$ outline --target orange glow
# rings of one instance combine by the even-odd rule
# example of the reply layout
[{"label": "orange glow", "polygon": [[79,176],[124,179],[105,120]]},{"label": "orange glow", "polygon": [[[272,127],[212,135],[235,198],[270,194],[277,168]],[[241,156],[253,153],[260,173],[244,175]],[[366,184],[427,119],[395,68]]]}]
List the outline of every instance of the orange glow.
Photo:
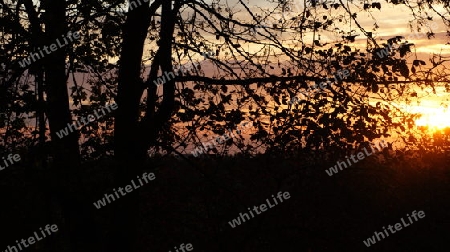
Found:
[{"label": "orange glow", "polygon": [[416,107],[414,112],[418,113],[422,115],[422,116],[414,122],[418,126],[425,126],[429,128],[430,129],[443,129],[449,127],[450,127],[450,111],[440,108],[432,108],[420,107]]}]

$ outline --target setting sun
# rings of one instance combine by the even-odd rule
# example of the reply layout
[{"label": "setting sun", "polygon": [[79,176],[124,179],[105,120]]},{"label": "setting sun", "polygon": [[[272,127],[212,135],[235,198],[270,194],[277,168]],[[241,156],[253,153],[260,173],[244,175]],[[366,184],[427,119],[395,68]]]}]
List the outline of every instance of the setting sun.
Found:
[{"label": "setting sun", "polygon": [[415,121],[416,125],[419,126],[425,126],[432,129],[443,129],[449,127],[450,127],[450,111],[439,108],[434,108],[418,107],[415,112],[421,114],[421,117]]}]

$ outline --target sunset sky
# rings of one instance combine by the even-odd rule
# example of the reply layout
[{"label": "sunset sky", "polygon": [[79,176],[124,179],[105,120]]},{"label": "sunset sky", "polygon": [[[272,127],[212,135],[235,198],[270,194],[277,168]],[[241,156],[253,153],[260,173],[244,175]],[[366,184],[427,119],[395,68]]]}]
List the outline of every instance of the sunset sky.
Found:
[{"label": "sunset sky", "polygon": [[[439,54],[443,56],[449,56],[450,50],[450,46],[446,43],[450,40],[446,36],[446,28],[439,16],[432,13],[433,21],[428,21],[427,26],[421,28],[421,32],[417,31],[417,25],[410,9],[403,5],[393,5],[385,2],[381,2],[381,10],[371,8],[367,11],[360,11],[353,5],[349,3],[348,7],[351,11],[357,13],[357,22],[368,32],[372,32],[379,44],[386,42],[385,40],[395,36],[402,36],[410,42],[415,44],[410,55],[407,58],[412,61],[415,57],[414,53],[417,53],[417,58],[425,61],[428,67],[430,66],[429,59],[435,54]],[[404,111],[414,113],[422,113],[423,117],[415,122],[421,126],[427,125],[441,128],[446,126],[450,126],[450,121],[443,118],[449,118],[450,114],[447,109],[443,106],[448,100],[449,96],[444,87],[438,84],[436,88],[436,95],[431,88],[422,89],[415,86],[419,99],[419,105],[415,102],[410,104]],[[358,27],[353,23],[342,25],[341,29],[356,30],[355,34],[360,34],[353,45],[362,49],[366,46],[366,37],[360,32]],[[292,17],[304,8],[303,1],[295,0],[291,8],[293,11],[285,14],[286,19]],[[339,8],[336,11],[333,7],[325,11],[321,6],[316,8],[318,13],[331,16],[338,14],[348,15]],[[273,5],[269,5],[263,6],[260,1],[251,0],[247,2],[256,10],[260,8],[273,8]],[[436,36],[428,39],[426,35],[430,27]],[[436,4],[434,8],[441,13],[445,14],[445,10]],[[326,39],[335,39],[334,35],[330,34],[325,34]],[[361,6],[361,2],[355,2],[357,6]],[[377,100],[372,100],[371,104],[377,103]],[[406,104],[399,102],[400,107]],[[325,1],[319,1],[320,4]],[[378,28],[374,29],[376,25]]]},{"label": "sunset sky", "polygon": [[[440,54],[443,56],[449,56],[450,50],[450,45],[446,44],[449,40],[446,36],[446,28],[439,17],[435,14],[432,14],[433,20],[427,23],[428,27],[432,27],[436,37],[429,39],[426,37],[427,27],[423,27],[420,33],[416,31],[416,23],[410,9],[402,5],[393,5],[385,2],[381,2],[381,9],[371,8],[367,11],[356,9],[363,4],[355,1],[355,5],[349,4],[348,7],[351,11],[357,13],[357,21],[366,31],[371,32],[379,44],[383,44],[389,38],[396,36],[403,36],[410,42],[416,44],[412,49],[413,52],[407,56],[408,61],[415,59],[415,53],[417,54],[417,58],[425,61],[428,67],[430,66],[429,59],[435,54]],[[409,105],[409,111],[415,113],[423,113],[424,117],[416,122],[419,125],[450,125],[450,122],[439,120],[436,118],[443,117],[448,117],[448,112],[444,108],[443,104],[450,98],[444,87],[436,87],[436,95],[431,88],[425,88],[413,87],[418,94],[419,99],[419,103],[414,102]],[[268,18],[264,19],[264,23],[270,26],[276,20],[282,18],[288,19],[297,15],[304,9],[304,2],[299,0],[293,0],[289,10],[284,13],[276,12]],[[332,25],[337,25],[341,29],[345,31],[356,30],[355,34],[360,34],[356,38],[356,42],[350,45],[357,48],[365,49],[367,39],[359,30],[354,23],[340,23],[336,22]],[[249,15],[239,2],[239,0],[231,0],[226,2],[236,17],[240,20],[245,22],[254,23]],[[243,1],[255,13],[261,13],[268,10],[272,10],[277,5],[266,1],[256,0]],[[210,61],[198,54],[193,54],[193,59],[200,62],[206,75],[211,76],[216,71],[211,65]],[[331,17],[341,15],[347,15],[342,8],[325,10],[319,5],[315,10],[318,17],[325,15]],[[289,32],[282,34],[277,34],[281,39],[285,39],[284,45],[293,46],[297,41],[290,39]],[[330,33],[321,33],[321,38],[328,42],[331,42],[338,37],[334,34]],[[255,51],[261,47],[259,45],[249,44],[246,50]],[[152,45],[147,45],[144,58],[148,58],[148,53]],[[437,5],[433,7],[442,13],[445,13],[441,7]],[[189,16],[192,10],[188,9],[182,13],[186,16]],[[401,107],[406,105],[400,101],[396,105]],[[372,105],[380,100],[375,99],[370,101]],[[211,41],[216,41],[211,34]],[[413,26],[413,32],[410,27],[411,23]],[[115,62],[118,59],[110,59]],[[186,64],[191,67],[191,63]],[[307,2],[308,7],[311,4]],[[374,29],[377,24],[378,28]],[[205,1],[208,3],[212,1]]]}]

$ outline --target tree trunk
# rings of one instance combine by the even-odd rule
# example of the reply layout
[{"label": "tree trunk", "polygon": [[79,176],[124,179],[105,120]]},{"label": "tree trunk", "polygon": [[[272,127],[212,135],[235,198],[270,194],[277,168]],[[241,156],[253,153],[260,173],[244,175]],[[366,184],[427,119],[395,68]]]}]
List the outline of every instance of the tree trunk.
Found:
[{"label": "tree trunk", "polygon": [[[155,1],[150,8],[144,5],[139,6],[128,13],[123,29],[123,39],[119,70],[117,103],[118,107],[116,111],[115,124],[115,156],[118,162],[118,172],[116,175],[116,186],[122,186],[128,184],[140,174],[145,161],[147,152],[138,127],[140,99],[143,92],[143,85],[140,75],[144,44],[152,14],[157,8],[161,1]],[[108,242],[107,251],[133,251],[133,245],[137,234],[138,200],[138,192],[134,192],[121,199],[114,203],[111,235]]]},{"label": "tree trunk", "polygon": [[[55,168],[67,167],[72,169],[78,166],[80,162],[79,148],[78,143],[78,134],[75,132],[61,139],[55,133],[66,127],[68,123],[72,124],[72,119],[70,111],[67,83],[65,69],[66,71],[66,48],[61,48],[56,51],[46,56],[44,60],[45,64],[45,79],[47,95],[47,110],[52,141],[55,146]],[[66,1],[52,2],[44,0],[46,8],[45,22],[47,42],[51,43],[55,43],[58,38],[61,41],[62,36],[66,36],[68,31],[66,17]]]},{"label": "tree trunk", "polygon": [[[45,90],[47,94],[47,106],[46,110],[48,117],[52,142],[54,146],[54,163],[52,167],[51,175],[47,178],[52,196],[61,207],[64,219],[51,220],[55,222],[61,227],[61,235],[64,237],[70,237],[70,245],[65,244],[63,248],[51,248],[56,251],[62,249],[72,251],[95,251],[96,247],[92,244],[96,237],[95,226],[93,222],[88,203],[83,201],[83,188],[79,182],[81,177],[80,170],[80,155],[78,141],[78,132],[75,131],[67,136],[59,138],[56,133],[65,128],[72,123],[66,75],[66,52],[68,45],[47,55],[43,60],[45,72]],[[63,43],[62,37],[67,37],[68,30],[66,12],[67,5],[65,1],[51,1],[47,0],[42,2],[46,13],[44,17],[46,45],[56,43],[57,39]]]},{"label": "tree trunk", "polygon": [[[115,153],[119,166],[117,186],[127,184],[141,172],[147,156],[147,150],[150,143],[154,142],[158,133],[173,113],[174,103],[175,81],[171,80],[164,84],[164,98],[159,111],[155,114],[152,108],[147,109],[147,114],[143,122],[139,122],[140,112],[140,100],[145,86],[140,77],[144,44],[151,19],[157,9],[162,5],[162,16],[158,56],[154,60],[151,71],[155,75],[160,65],[163,72],[172,72],[172,44],[174,27],[176,15],[176,11],[172,10],[172,1],[160,1],[153,2],[150,8],[142,5],[129,13],[123,29],[123,44],[120,61],[118,94],[117,101],[118,105],[115,128]],[[133,240],[136,236],[136,228],[138,212],[138,193],[134,193],[115,203],[115,224],[109,251],[132,251]]]},{"label": "tree trunk", "polygon": [[136,160],[145,160],[146,152],[141,145],[141,138],[138,131],[138,125],[140,98],[143,92],[143,85],[140,77],[141,69],[141,64],[145,39],[150,23],[150,19],[147,6],[143,5],[129,12],[123,28],[123,39],[119,70],[117,103],[118,105],[115,124],[115,156],[120,160],[127,162],[136,162]]}]

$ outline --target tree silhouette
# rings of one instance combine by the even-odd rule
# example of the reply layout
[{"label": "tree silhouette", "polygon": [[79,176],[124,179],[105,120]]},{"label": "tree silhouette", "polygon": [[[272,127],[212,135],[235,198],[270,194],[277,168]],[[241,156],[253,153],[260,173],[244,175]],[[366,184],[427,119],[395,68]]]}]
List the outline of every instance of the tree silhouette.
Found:
[{"label": "tree silhouette", "polygon": [[[359,3],[348,1],[308,1],[305,6],[297,1],[271,1],[271,8],[260,8],[240,0],[233,6],[214,0],[210,2],[188,0],[139,2],[131,0],[126,6],[124,1],[62,1],[58,2],[22,0],[16,1],[0,0],[0,29],[2,45],[0,49],[0,126],[5,129],[2,152],[37,145],[43,149],[46,143],[51,143],[52,169],[57,171],[55,187],[81,206],[80,194],[70,192],[77,184],[81,161],[113,156],[118,161],[116,177],[117,184],[128,181],[145,168],[148,154],[188,154],[213,134],[219,136],[244,121],[252,122],[253,128],[248,139],[238,136],[211,151],[224,155],[235,152],[255,155],[262,152],[274,156],[305,155],[317,160],[334,160],[378,138],[389,137],[393,131],[401,135],[405,143],[413,142],[406,131],[412,130],[416,114],[402,114],[392,106],[393,102],[404,101],[408,103],[419,99],[413,85],[434,88],[437,82],[448,84],[445,58],[437,54],[427,63],[412,53],[414,45],[403,36],[394,36],[385,42],[376,37],[377,27],[369,31],[360,24],[357,14],[380,11],[387,5],[408,6],[413,14],[416,29],[427,27],[426,35],[430,40],[435,33],[425,24],[432,19],[429,13],[435,13],[449,26],[447,16],[434,9],[431,1],[390,1],[384,4],[374,1]],[[118,204],[115,214],[120,217],[109,243],[110,251],[130,251],[136,223],[137,195],[131,195]],[[62,139],[55,134],[78,118],[110,103],[117,102],[118,109],[115,114],[97,121]],[[82,38],[24,68],[20,67],[19,62],[40,48],[53,42],[70,31],[80,31]],[[83,208],[73,210],[67,199],[63,204],[74,224],[73,233],[80,233],[82,229],[76,225],[75,211],[86,212]],[[88,85],[78,83],[77,76],[80,72],[89,76]],[[153,84],[164,74],[176,76],[157,86]],[[27,125],[27,116],[36,119],[34,128]],[[77,174],[72,181],[65,176],[65,172]],[[345,70],[350,74],[345,77],[333,77]],[[447,1],[434,1],[449,10]],[[315,90],[308,98],[303,94]],[[323,83],[327,84],[325,88],[317,88]],[[366,43],[363,47],[354,42]],[[68,87],[68,79],[74,84]]]}]

